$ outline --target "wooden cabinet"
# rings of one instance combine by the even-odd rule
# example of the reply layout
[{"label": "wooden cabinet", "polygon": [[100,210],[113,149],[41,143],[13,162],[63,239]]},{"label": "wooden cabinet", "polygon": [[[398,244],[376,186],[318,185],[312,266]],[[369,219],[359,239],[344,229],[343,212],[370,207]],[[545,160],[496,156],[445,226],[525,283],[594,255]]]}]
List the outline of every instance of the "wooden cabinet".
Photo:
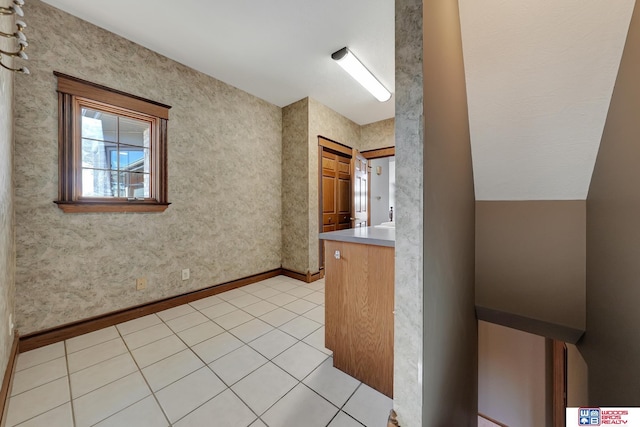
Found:
[{"label": "wooden cabinet", "polygon": [[[325,240],[325,346],[333,352],[334,366],[366,384],[392,398],[393,392],[394,263],[394,248],[383,246]],[[339,260],[335,255],[339,251]]]}]

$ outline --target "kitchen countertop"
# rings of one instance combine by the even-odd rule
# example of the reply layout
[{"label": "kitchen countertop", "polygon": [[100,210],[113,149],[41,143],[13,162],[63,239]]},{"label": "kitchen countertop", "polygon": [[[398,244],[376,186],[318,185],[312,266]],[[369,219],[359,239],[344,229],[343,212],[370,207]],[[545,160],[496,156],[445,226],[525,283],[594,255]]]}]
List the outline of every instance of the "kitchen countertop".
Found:
[{"label": "kitchen countertop", "polygon": [[395,247],[395,228],[377,227],[365,227],[363,228],[355,228],[330,232],[319,233],[319,238],[323,240],[329,240],[381,246]]}]

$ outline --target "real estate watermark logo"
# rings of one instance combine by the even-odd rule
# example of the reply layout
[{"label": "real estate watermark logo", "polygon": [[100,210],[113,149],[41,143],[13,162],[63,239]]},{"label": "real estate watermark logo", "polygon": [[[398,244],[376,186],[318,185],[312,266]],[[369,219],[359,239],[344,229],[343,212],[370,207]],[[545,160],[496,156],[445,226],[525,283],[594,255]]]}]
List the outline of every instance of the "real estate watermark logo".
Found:
[{"label": "real estate watermark logo", "polygon": [[571,407],[566,408],[566,426],[601,426],[618,425],[640,427],[640,407]]},{"label": "real estate watermark logo", "polygon": [[578,411],[578,426],[601,426],[601,415],[600,408],[584,408],[580,407]]}]

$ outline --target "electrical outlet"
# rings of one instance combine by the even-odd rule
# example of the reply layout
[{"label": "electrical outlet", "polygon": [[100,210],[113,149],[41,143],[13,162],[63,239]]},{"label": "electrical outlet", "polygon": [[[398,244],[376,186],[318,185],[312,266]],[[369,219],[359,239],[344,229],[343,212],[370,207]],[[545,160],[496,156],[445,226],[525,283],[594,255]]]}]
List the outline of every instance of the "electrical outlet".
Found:
[{"label": "electrical outlet", "polygon": [[147,285],[147,279],[144,277],[140,278],[137,278],[136,281],[136,288],[138,291],[146,289]]},{"label": "electrical outlet", "polygon": [[190,277],[190,270],[188,269],[183,269],[182,272],[182,280],[188,280]]}]

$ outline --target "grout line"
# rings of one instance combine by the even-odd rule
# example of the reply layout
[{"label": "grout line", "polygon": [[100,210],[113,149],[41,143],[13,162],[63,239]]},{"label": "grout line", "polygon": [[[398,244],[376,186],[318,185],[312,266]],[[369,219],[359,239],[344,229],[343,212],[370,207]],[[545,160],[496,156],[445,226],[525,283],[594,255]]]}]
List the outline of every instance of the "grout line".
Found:
[{"label": "grout line", "polygon": [[[184,342],[187,347],[193,351],[192,348],[193,347],[204,342],[222,334],[227,331],[219,325],[211,320],[210,319],[206,322],[204,322],[191,328],[186,329],[174,334],[180,339]],[[178,334],[180,334],[194,328],[198,327],[207,323],[207,322],[211,322],[212,323],[216,326],[222,329],[222,332],[220,332],[210,337],[202,339],[201,341],[196,342],[192,345],[187,344],[185,340]]]},{"label": "grout line", "polygon": [[[266,323],[274,329],[271,330],[250,341],[251,342],[252,342],[269,333],[277,329],[280,330],[276,327],[261,319],[259,319],[259,317],[247,312],[243,310],[243,308],[238,307],[231,303],[227,300],[220,298],[221,300],[230,304],[238,308],[236,310],[240,310],[252,316],[252,319],[246,322],[236,325],[232,328],[228,329],[223,327],[223,326],[218,324],[224,331],[235,337],[240,340],[243,344],[243,346],[246,346],[255,351],[267,360],[268,361],[264,363],[241,378],[239,379],[231,385],[226,386],[228,384],[221,379],[209,365],[211,365],[206,363],[205,363],[203,359],[188,345],[185,343],[187,346],[205,365],[207,367],[211,370],[216,377],[218,377],[227,388],[221,392],[221,393],[227,390],[229,390],[247,407],[250,411],[256,415],[257,419],[261,421],[262,422],[264,422],[261,418],[259,414],[258,414],[238,395],[237,394],[232,388],[232,386],[236,384],[253,373],[257,370],[269,363],[271,363],[279,369],[280,369],[288,375],[297,380],[298,379],[294,377],[276,364],[270,359],[266,357],[258,351],[250,346],[249,343],[246,343],[238,337],[237,337],[230,332],[230,329],[232,329],[242,325],[252,320],[257,319],[265,323]],[[286,396],[289,392],[299,384],[302,382],[298,380],[298,384],[297,384],[283,396],[279,399],[272,405],[263,412],[263,414],[267,412],[270,408],[282,399],[282,397]],[[219,396],[220,393],[196,408],[192,411],[187,414],[183,417],[181,419],[187,416],[191,413],[198,409],[205,404],[216,397]],[[242,346],[237,349],[235,349],[216,359],[211,362],[212,363],[228,355],[242,347]],[[301,342],[301,340],[295,337],[292,337],[298,341],[274,357],[275,358],[276,357],[283,352],[287,350],[297,343],[298,342]],[[285,309],[282,307],[272,303],[272,304],[278,306],[269,312],[276,310],[277,308],[281,308]],[[209,318],[210,320],[216,324],[217,324],[214,319]],[[263,301],[271,302],[266,300],[259,297],[255,298],[259,298]],[[252,293],[248,293],[246,294],[253,295]],[[283,331],[282,331],[280,332],[287,333]],[[201,310],[197,309],[195,309],[199,311]],[[268,313],[268,312],[263,314],[263,315]],[[221,317],[223,316],[219,316],[217,317]],[[285,322],[285,324],[287,323],[289,322]],[[178,336],[178,338],[182,339]],[[251,422],[255,422],[255,420]],[[216,335],[217,336],[221,334]],[[207,340],[202,341],[203,342]],[[229,314],[231,313],[226,313]],[[227,314],[223,315],[224,316]],[[296,318],[292,319],[293,320]]]},{"label": "grout line", "polygon": [[[254,291],[257,292],[262,289],[273,289],[281,293],[269,298],[273,298],[283,293],[296,298],[296,300],[292,301],[288,304],[298,301],[302,301],[314,304],[314,307],[301,314],[296,313],[288,309],[281,305],[276,304],[270,301],[266,298],[262,298],[254,295],[250,292],[243,291],[246,295],[250,295],[254,296],[260,300],[252,304],[247,305],[243,307],[238,307],[226,300],[217,296],[221,303],[226,302],[237,308],[234,311],[239,310],[251,316],[250,320],[243,322],[228,329],[223,327],[215,322],[215,320],[210,318],[202,313],[200,309],[195,308],[188,303],[183,304],[188,306],[194,311],[167,320],[166,321],[155,313],[151,314],[158,317],[160,323],[130,332],[125,335],[129,335],[162,324],[168,327],[173,335],[177,337],[186,347],[186,348],[148,365],[151,366],[188,349],[193,354],[202,362],[203,366],[185,375],[171,383],[156,391],[153,391],[149,383],[143,373],[142,369],[133,355],[132,350],[124,339],[124,336],[117,327],[117,325],[113,325],[119,337],[94,344],[71,353],[67,351],[66,341],[63,342],[67,373],[67,378],[69,389],[69,401],[63,404],[70,403],[74,425],[76,425],[76,417],[71,386],[71,373],[69,365],[69,355],[77,353],[105,343],[119,339],[124,343],[126,350],[124,353],[115,355],[108,359],[87,366],[74,373],[81,372],[89,368],[108,361],[114,358],[127,354],[131,357],[137,369],[137,371],[142,377],[150,392],[150,394],[113,413],[98,422],[101,422],[125,410],[147,398],[152,395],[158,405],[170,426],[171,424],[169,418],[156,396],[156,392],[162,390],[171,385],[202,368],[206,367],[225,385],[225,389],[183,416],[180,419],[184,418],[204,405],[214,399],[227,390],[230,390],[257,418],[253,422],[258,420],[264,422],[258,414],[245,402],[235,392],[231,387],[267,364],[271,363],[280,370],[293,378],[297,381],[295,385],[265,410],[263,414],[269,410],[286,396],[295,388],[302,384],[310,390],[328,402],[334,407],[337,406],[330,402],[314,390],[302,382],[306,378],[328,360],[333,355],[328,355],[321,350],[303,341],[305,339],[324,326],[324,323],[317,322],[303,315],[323,305],[307,300],[302,297],[290,294],[286,291],[274,288],[268,284],[264,283],[266,280],[258,283],[262,283],[265,287]],[[211,364],[220,359],[245,346],[254,351],[267,361],[256,368],[252,370],[229,386],[214,372],[212,367],[203,360],[178,334],[201,325],[209,321],[222,328],[223,331],[238,339],[242,344],[241,348],[234,349],[212,361]],[[317,366],[301,380],[298,379],[275,363],[273,360],[300,342],[322,353],[325,357],[321,363]],[[255,341],[276,330],[293,338],[295,342],[277,354],[270,358],[267,357],[251,346],[250,343]],[[296,315],[294,318],[284,323],[279,326],[275,326],[244,310],[245,308],[263,301],[274,305],[276,307],[260,315],[263,316],[271,312],[281,308]],[[232,333],[231,330],[256,319],[269,325],[272,329],[254,338],[247,343]],[[279,328],[295,320],[301,318],[312,321],[321,325],[302,337],[298,338]],[[196,324],[179,332],[175,331],[169,327],[168,322],[194,313],[195,312],[203,315],[208,319],[204,322]],[[99,387],[83,395],[84,396],[123,378],[129,375],[135,375],[134,371]],[[277,286],[280,283],[291,283],[287,280],[280,280],[276,278],[272,278],[268,281],[274,280],[273,286]],[[168,335],[136,348],[136,350],[172,336]],[[193,345],[193,347],[207,340],[221,335],[217,334],[212,337],[210,337]],[[51,361],[58,358],[54,358],[25,369],[28,369]],[[217,305],[213,303],[211,306],[203,307],[202,310]],[[355,390],[345,402],[345,405],[355,392]],[[338,412],[332,419],[342,411],[342,408],[338,408]],[[313,289],[314,292],[319,292],[319,289]],[[57,407],[51,409],[57,409],[62,404]],[[305,296],[312,295],[311,293]],[[360,386],[359,384],[356,391]],[[63,377],[54,380],[58,380]],[[348,414],[349,417],[353,418]]]},{"label": "grout line", "polygon": [[[358,379],[359,383],[351,394],[347,398],[343,404],[339,407],[327,399],[315,390],[303,382],[310,376],[310,375],[321,367],[328,359],[332,359],[334,355],[328,355],[321,350],[303,341],[319,329],[325,326],[323,322],[321,326],[300,339],[299,338],[291,336],[298,341],[269,360],[284,371],[285,370],[278,365],[272,360],[274,359],[298,343],[302,343],[320,352],[326,356],[322,362],[301,380],[298,380],[298,383],[294,388],[301,384],[334,407],[338,409],[335,415],[328,422],[327,426],[342,412],[349,417],[361,425],[364,425],[362,423],[354,418],[348,413],[342,410],[360,387],[362,383]],[[263,415],[274,406],[292,390],[293,388],[279,399],[263,413]],[[284,333],[287,333],[279,329],[279,326],[277,329]],[[289,372],[285,371],[287,374],[291,375]],[[303,317],[303,315],[299,315],[298,317]],[[291,320],[292,321],[298,318],[297,317]],[[260,418],[263,423],[264,421]]]},{"label": "grout line", "polygon": [[[11,390],[9,390],[8,398],[16,397],[33,390],[40,387],[61,379],[66,375],[62,375],[52,379],[44,383],[38,384],[39,385],[34,385],[29,388],[24,390],[19,393],[13,394],[13,390],[16,384],[15,379],[15,375]],[[35,366],[19,371],[20,373],[39,366],[64,358],[66,356],[61,356],[56,358]],[[19,373],[17,371],[14,375]],[[66,358],[65,360],[65,366],[66,364]]]},{"label": "grout line", "polygon": [[[93,363],[84,367],[83,368],[73,372],[71,372],[69,366],[68,367],[68,374],[69,376],[76,373],[76,372],[80,372],[112,358],[126,353],[126,352],[114,355],[108,359]],[[122,338],[115,338],[110,340],[109,340],[99,344],[97,345],[100,345],[121,339]],[[74,352],[70,354],[76,354],[79,352]],[[69,355],[67,353],[67,363],[68,361],[68,357]],[[86,349],[81,350],[82,351]]]},{"label": "grout line", "polygon": [[[80,398],[100,389],[105,387],[122,379],[135,373],[136,372],[129,372],[102,385],[81,395],[75,396],[75,398],[71,392],[71,400],[79,399]],[[118,357],[127,355],[127,353],[123,353],[91,366],[94,367],[98,365],[112,360]],[[75,374],[83,371],[77,371],[72,374]],[[69,382],[70,380],[71,374],[69,374]]]},{"label": "grout line", "polygon": [[76,424],[76,418],[72,394],[71,375],[68,357],[67,346],[66,340],[63,341],[64,355],[66,364],[67,372],[67,377],[69,392],[69,402],[71,410],[72,420],[74,427]]},{"label": "grout line", "polygon": [[[143,373],[137,361],[128,346],[119,330],[118,331],[119,335],[124,343],[130,357],[133,361],[138,370],[139,373],[143,379],[148,388],[148,389],[156,402],[167,422],[170,427],[172,424],[154,392]],[[127,406],[127,408],[131,406],[138,402],[136,402],[131,405]],[[113,414],[106,418],[108,418],[116,414]],[[149,396],[145,396],[142,400]],[[161,318],[159,319],[164,322]]]},{"label": "grout line", "polygon": [[[232,386],[236,384],[244,379],[262,367],[269,363],[271,363],[276,367],[284,372],[288,375],[295,379],[297,383],[293,388],[289,390],[275,402],[264,411],[263,414],[265,413],[272,407],[277,403],[292,390],[299,385],[302,381],[296,378],[288,372],[272,361],[281,354],[288,350],[295,345],[300,342],[302,342],[302,340],[292,336],[296,341],[290,346],[283,350],[279,353],[271,358],[270,359],[266,357],[258,351],[252,347],[251,347],[249,343],[254,341],[267,334],[277,329],[281,332],[291,336],[284,331],[278,329],[278,327],[273,327],[275,326],[268,324],[272,327],[275,328],[271,330],[250,341],[248,344],[243,341],[238,337],[235,338],[238,338],[243,344],[243,346],[248,346],[251,350],[255,351],[267,360],[268,361],[264,363],[255,369],[249,372],[241,378],[236,381],[232,384],[227,386],[227,389],[231,390],[238,398],[246,406],[256,415],[261,422],[265,422],[260,418],[260,415],[255,412],[239,395],[238,396],[232,388]],[[237,348],[216,359],[209,364],[205,364],[217,377],[217,374],[213,370],[210,365],[211,364],[220,359],[230,354],[242,347]],[[253,317],[254,318],[244,323],[247,323],[252,320],[257,319],[264,322],[263,320],[258,317],[251,314],[252,313],[246,313]],[[233,336],[235,336],[230,331],[230,329],[223,328],[225,331]],[[304,337],[303,339],[307,337],[309,335],[314,332],[320,328],[317,328],[309,334]],[[290,321],[297,319],[296,318],[301,317],[301,315],[297,315],[298,316]],[[241,323],[240,325],[234,326],[232,329],[242,325]],[[326,357],[321,364],[326,360],[329,356]],[[237,309],[244,311],[241,307]],[[226,385],[228,384],[227,383],[223,381],[222,382]],[[301,299],[302,298],[296,297],[297,299]],[[315,349],[315,347],[311,346],[310,347]],[[332,404],[335,407],[331,402],[328,403]],[[284,309],[288,311],[290,310]],[[285,322],[285,324],[287,323],[289,322]],[[203,362],[205,361],[201,359]],[[262,300],[265,301],[267,300]],[[298,313],[293,313],[296,314]]]},{"label": "grout line", "polygon": [[[104,384],[86,393],[71,400],[71,404],[72,412],[74,416],[74,426],[75,422],[74,400],[82,397],[101,389],[122,379],[128,376],[136,374],[135,371],[127,374],[114,380]],[[143,397],[135,401],[121,409],[111,414],[104,418],[97,421],[94,425],[103,421],[112,416],[125,410],[150,396],[153,393],[149,387],[151,394]],[[123,353],[106,360],[93,365],[91,366],[95,366],[101,363],[114,359],[115,357],[119,357],[123,355],[128,354],[136,365],[137,371],[142,377],[146,383],[146,379],[142,373],[137,363],[133,357],[130,352],[128,353]],[[69,376],[69,382],[70,380],[70,374]]]},{"label": "grout line", "polygon": [[[188,303],[191,307],[199,311],[206,308],[212,307],[221,303],[225,301],[220,298],[216,295],[211,295],[211,296],[192,301]],[[206,301],[205,300],[209,301],[213,301],[220,300],[217,302],[215,302],[210,305],[208,305],[204,307],[198,308],[192,304],[202,301]]]},{"label": "grout line", "polygon": [[[63,355],[57,356],[25,368],[22,368],[18,370],[16,366],[16,370],[15,373],[18,373],[44,364],[52,361],[53,360],[66,356],[66,350],[64,350],[64,342],[62,342],[63,344]],[[18,357],[19,359],[20,355],[30,353],[28,352],[24,353],[18,353]],[[33,351],[38,350],[46,347],[41,347],[37,349],[31,350],[29,351]],[[54,345],[58,343],[53,343],[55,344],[51,344],[49,345]],[[17,358],[16,360],[16,364],[17,366]]]},{"label": "grout line", "polygon": [[168,322],[170,322],[174,320],[194,313],[198,311],[198,310],[193,307],[188,303],[186,303],[158,312],[159,313],[163,313],[163,311],[174,310],[180,307],[182,307],[186,306],[192,310],[194,310],[171,318],[164,320],[158,313],[157,315],[160,320],[168,327]]},{"label": "grout line", "polygon": [[182,329],[178,331],[176,330],[166,322],[165,323],[168,328],[175,334],[177,334],[180,332],[187,330],[205,323],[210,320],[209,318],[196,309],[194,307],[194,312],[172,319],[168,322],[170,322],[174,320],[180,319],[184,317],[194,315],[192,314],[197,314],[205,318],[205,320],[203,321],[198,320],[199,323],[194,324],[186,328]]},{"label": "grout line", "polygon": [[[168,329],[169,334],[163,336],[159,336],[152,340],[143,344],[139,344],[135,347],[131,347],[133,346],[122,336],[122,340],[125,344],[128,350],[132,352],[138,349],[154,343],[170,336],[173,331],[165,324],[161,323],[150,327],[151,328],[146,328],[130,334],[125,335],[128,337],[139,332],[143,332],[149,329],[154,328],[159,326],[163,326]],[[161,333],[165,333],[164,329]]]},{"label": "grout line", "polygon": [[[119,331],[117,329],[114,324],[113,326],[108,326],[104,328],[99,329],[95,331],[90,332],[86,334],[70,338],[64,341],[65,343],[65,350],[66,354],[74,354],[105,343],[111,341],[120,337]],[[111,328],[115,329],[118,335],[117,337],[113,338],[109,338],[99,342],[94,343],[86,347],[81,348],[73,351],[68,351],[67,345],[67,341],[76,339],[77,338],[85,336],[85,335],[94,334],[98,332],[106,330]]]},{"label": "grout line", "polygon": [[263,412],[259,417],[263,416],[265,414],[273,407],[292,391],[295,388],[302,382],[299,380],[290,373],[285,370],[274,362],[270,361],[275,367],[279,369],[287,375],[291,377],[298,382],[294,386],[288,390],[279,398],[272,404],[266,408]]},{"label": "grout line", "polygon": [[[172,424],[168,417],[164,409],[157,398],[156,393],[183,379],[187,376],[192,374],[192,373],[204,368],[208,368],[213,374],[217,378],[218,378],[225,387],[226,388],[215,395],[184,415],[176,421],[176,423],[183,419],[209,402],[214,399],[225,391],[227,390],[231,390],[231,387],[226,384],[200,356],[197,352],[192,349],[192,347],[187,344],[178,334],[174,332],[174,334],[179,340],[183,342],[183,343],[191,353],[195,355],[203,364],[203,366],[199,368],[194,371],[187,374],[167,385],[154,392],[150,386],[149,387],[153,395],[170,425],[171,426]],[[220,357],[220,358],[225,356],[236,350],[232,350],[232,351]],[[229,332],[224,328],[219,325],[224,331],[225,332]],[[141,373],[146,383],[146,377]],[[244,401],[242,402],[248,407]],[[220,335],[222,334],[218,334],[213,337]],[[198,312],[200,311],[194,308]],[[250,411],[252,409],[249,407]],[[219,358],[214,360],[218,360]]]},{"label": "grout line", "polygon": [[146,396],[145,396],[138,400],[115,412],[99,420],[92,424],[90,426],[94,426],[124,411],[138,403],[152,396],[151,394]]},{"label": "grout line", "polygon": [[329,422],[327,425],[327,427],[330,425],[332,421],[338,417],[341,413],[343,414],[352,420],[360,426],[368,427],[363,424],[363,423],[356,419],[348,413],[342,410],[339,410]]},{"label": "grout line", "polygon": [[[68,401],[39,414],[33,416],[27,419],[22,421],[18,424],[14,424],[10,426],[6,424],[6,427],[19,427],[32,420],[49,412],[57,409],[67,404],[71,403]],[[73,416],[73,411],[72,414]],[[73,423],[73,418],[72,421]],[[74,424],[75,426],[75,421]]]},{"label": "grout line", "polygon": [[[152,316],[156,316],[160,322],[155,324],[138,329],[123,334],[117,326],[120,324],[113,325],[117,327],[116,328],[121,338],[124,340],[124,337],[133,334],[150,328],[156,326],[162,322],[162,320],[154,313],[147,315],[140,318],[135,319],[128,321],[128,322],[133,321],[140,319],[144,317]],[[127,322],[123,322],[123,323],[127,323]]]},{"label": "grout line", "polygon": [[[257,414],[247,403],[243,401],[241,397],[236,394],[234,390],[230,386],[229,388],[252,412],[258,416],[257,420],[258,419],[266,425],[266,422],[262,418],[263,415],[267,413],[270,409],[283,399],[286,396],[295,388],[300,384],[302,384],[317,394],[314,390],[302,383],[302,380],[299,380],[288,372],[272,361],[274,359],[294,346],[298,343],[303,342],[302,340],[306,338],[313,333],[322,327],[323,325],[306,335],[301,339],[295,337],[280,329],[280,327],[302,316],[296,313],[292,312],[298,316],[284,323],[277,327],[266,322],[264,322],[275,328],[267,333],[273,332],[275,329],[290,336],[296,340],[293,344],[271,358],[267,358],[268,362],[266,363],[271,363],[278,368],[293,378],[297,381],[296,385],[295,385],[282,396],[278,399],[271,405],[261,414]],[[246,375],[241,379],[235,382],[234,385],[241,381],[243,379],[250,375],[258,369],[259,369],[267,364],[265,363],[258,368],[254,370]],[[263,299],[263,301],[266,301],[275,305],[279,308],[283,308],[284,310],[291,311],[281,306],[276,304],[272,302],[267,299]],[[313,372],[329,358],[333,356],[327,356],[318,366],[318,367],[314,368],[311,372]],[[262,353],[252,347],[247,343],[248,346],[266,358]],[[252,342],[267,334],[264,334],[251,341]],[[329,402],[333,407],[337,407],[333,403]],[[251,315],[255,318],[264,321],[258,317]],[[296,296],[297,300],[303,299]],[[312,346],[309,346],[319,351],[321,351]],[[311,374],[310,372],[303,380],[309,375]],[[338,407],[338,413],[341,411]],[[281,292],[279,289],[275,289]],[[286,293],[290,296],[291,294]],[[262,315],[267,314],[266,312]],[[325,400],[324,397],[320,396]],[[309,320],[314,320],[306,318]],[[273,311],[277,309],[273,309]],[[310,344],[304,343],[308,345]],[[326,353],[321,352],[324,354]],[[273,297],[268,298],[274,298]]]}]

